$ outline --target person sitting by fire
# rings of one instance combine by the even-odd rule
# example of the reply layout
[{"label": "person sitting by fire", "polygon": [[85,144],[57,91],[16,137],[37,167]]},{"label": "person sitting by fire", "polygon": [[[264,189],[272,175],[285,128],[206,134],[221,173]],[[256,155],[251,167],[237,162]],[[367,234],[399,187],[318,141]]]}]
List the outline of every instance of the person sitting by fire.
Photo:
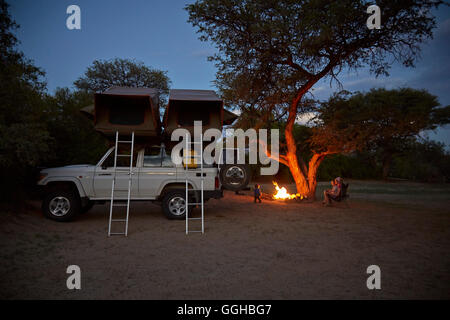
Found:
[{"label": "person sitting by fire", "polygon": [[332,199],[336,199],[339,195],[340,191],[342,187],[342,178],[338,177],[337,178],[331,181],[332,189],[328,189],[324,191],[324,197],[323,204],[328,205],[330,205]]}]

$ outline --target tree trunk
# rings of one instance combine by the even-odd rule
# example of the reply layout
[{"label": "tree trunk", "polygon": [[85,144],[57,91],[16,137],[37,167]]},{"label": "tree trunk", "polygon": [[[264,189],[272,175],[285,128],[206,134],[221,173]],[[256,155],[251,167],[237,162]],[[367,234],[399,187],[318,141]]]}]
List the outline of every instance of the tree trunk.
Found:
[{"label": "tree trunk", "polygon": [[307,172],[303,172],[299,164],[296,154],[292,154],[288,147],[287,157],[290,171],[293,177],[296,184],[297,192],[309,199],[314,200],[316,199],[315,195],[317,184],[317,172],[320,165],[323,160],[328,153],[314,154],[309,163],[307,167],[305,166]]},{"label": "tree trunk", "polygon": [[308,182],[306,177],[304,173],[300,170],[296,154],[292,154],[289,150],[287,153],[287,157],[289,165],[289,168],[294,180],[296,185],[297,193],[299,193],[310,198],[310,191]]},{"label": "tree trunk", "polygon": [[307,173],[302,171],[302,169],[300,168],[297,156],[297,148],[295,140],[293,134],[293,130],[297,113],[297,107],[302,95],[296,99],[292,103],[290,107],[289,114],[285,131],[286,144],[287,146],[286,158],[288,162],[289,168],[294,180],[296,185],[297,193],[308,196],[310,194],[309,187],[306,176]]},{"label": "tree trunk", "polygon": [[297,106],[294,101],[291,106],[285,132],[287,151],[286,156],[289,166],[290,171],[292,175],[296,185],[297,192],[306,197],[313,200],[315,199],[315,194],[317,183],[317,171],[326,154],[327,153],[314,154],[307,167],[304,163],[301,167],[297,155],[297,146],[293,134],[293,130],[297,113]]},{"label": "tree trunk", "polygon": [[323,160],[327,154],[328,153],[322,153],[318,154],[313,154],[313,155],[309,163],[308,170],[309,193],[308,199],[309,198],[315,200],[315,196],[317,184],[317,172],[320,165]]},{"label": "tree trunk", "polygon": [[[327,153],[314,154],[310,161],[308,166],[305,165],[301,159],[301,166],[297,156],[297,148],[293,133],[294,126],[297,115],[298,106],[303,96],[321,77],[312,78],[305,86],[303,86],[289,107],[289,113],[285,131],[286,144],[287,146],[286,159],[288,163],[290,171],[296,184],[297,192],[305,196],[309,199],[315,199],[315,192],[317,184],[317,171],[326,154]],[[322,73],[328,72],[326,69]]]}]

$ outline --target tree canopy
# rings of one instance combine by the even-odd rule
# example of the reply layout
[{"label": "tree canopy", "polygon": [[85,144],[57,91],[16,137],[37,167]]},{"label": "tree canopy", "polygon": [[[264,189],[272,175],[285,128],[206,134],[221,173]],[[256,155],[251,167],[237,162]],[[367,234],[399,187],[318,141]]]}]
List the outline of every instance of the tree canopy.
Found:
[{"label": "tree canopy", "polygon": [[46,106],[44,102],[45,92],[44,72],[27,59],[17,48],[18,41],[13,32],[18,26],[11,17],[8,10],[9,6],[4,0],[0,0],[0,137],[0,175],[5,182],[0,185],[1,199],[9,199],[13,197],[19,197],[24,192],[19,188],[23,186],[25,178],[32,167],[38,165],[47,158],[48,144],[52,139],[47,130],[44,113]]},{"label": "tree canopy", "polygon": [[73,83],[78,90],[86,91],[92,93],[96,93],[104,91],[112,86],[141,87],[147,87],[159,89],[163,100],[167,97],[171,83],[165,71],[154,69],[147,66],[142,62],[138,62],[127,59],[116,58],[111,60],[96,60],[88,67],[83,76],[78,79]]},{"label": "tree canopy", "polygon": [[8,5],[5,1],[0,0],[0,100],[0,153],[0,165],[5,170],[12,166],[24,166],[37,164],[45,155],[46,143],[49,139],[42,113],[45,106],[41,101],[44,94],[45,84],[43,80],[44,72],[37,67],[29,60],[24,57],[23,53],[17,50],[18,41],[13,32],[18,26],[11,18],[8,11]]},{"label": "tree canopy", "polygon": [[189,21],[197,28],[202,40],[212,40],[220,52],[211,58],[217,62],[219,69],[219,82],[225,77],[228,82],[232,73],[239,77],[246,75],[253,80],[264,80],[264,88],[259,94],[266,92],[270,96],[270,89],[275,88],[284,90],[289,87],[293,92],[300,92],[325,76],[335,77],[343,68],[356,68],[369,65],[375,74],[387,74],[390,64],[386,57],[394,58],[407,66],[411,66],[419,53],[419,44],[432,37],[432,30],[435,26],[435,20],[429,11],[443,1],[425,0],[403,1],[377,1],[378,6],[382,9],[382,28],[369,30],[366,26],[367,15],[366,10],[371,1],[341,0],[337,1],[311,0],[300,1],[284,0],[277,1],[267,0],[210,0],[197,2],[186,7],[189,13]]}]

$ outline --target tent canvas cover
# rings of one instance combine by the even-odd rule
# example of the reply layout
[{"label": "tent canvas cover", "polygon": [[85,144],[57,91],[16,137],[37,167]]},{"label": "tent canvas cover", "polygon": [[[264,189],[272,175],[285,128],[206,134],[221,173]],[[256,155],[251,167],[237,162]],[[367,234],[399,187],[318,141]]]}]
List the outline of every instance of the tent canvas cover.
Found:
[{"label": "tent canvas cover", "polygon": [[237,117],[237,116],[223,108],[223,102],[213,90],[198,90],[176,89],[171,89],[169,96],[169,102],[165,111],[163,123],[164,123],[165,133],[169,136],[176,128],[183,128],[187,129],[193,133],[194,121],[202,121],[203,132],[210,128],[214,128],[222,130],[223,125],[231,124]]},{"label": "tent canvas cover", "polygon": [[[105,91],[94,95],[94,125],[96,130],[108,136],[113,136],[117,130],[121,134],[130,134],[135,131],[135,136],[140,137],[161,137],[161,124],[159,112],[158,90],[151,88],[112,87]],[[89,106],[81,110],[87,113]]]}]

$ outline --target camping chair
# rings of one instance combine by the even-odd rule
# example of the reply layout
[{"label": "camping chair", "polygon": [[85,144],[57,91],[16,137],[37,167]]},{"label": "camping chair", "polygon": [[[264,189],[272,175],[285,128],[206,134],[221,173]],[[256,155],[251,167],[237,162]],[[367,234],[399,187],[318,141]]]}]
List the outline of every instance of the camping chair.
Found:
[{"label": "camping chair", "polygon": [[347,202],[347,198],[348,200],[349,196],[347,193],[347,191],[349,184],[342,183],[342,187],[338,196],[334,198],[330,198],[332,201],[345,203],[346,207],[350,207],[349,206]]}]

